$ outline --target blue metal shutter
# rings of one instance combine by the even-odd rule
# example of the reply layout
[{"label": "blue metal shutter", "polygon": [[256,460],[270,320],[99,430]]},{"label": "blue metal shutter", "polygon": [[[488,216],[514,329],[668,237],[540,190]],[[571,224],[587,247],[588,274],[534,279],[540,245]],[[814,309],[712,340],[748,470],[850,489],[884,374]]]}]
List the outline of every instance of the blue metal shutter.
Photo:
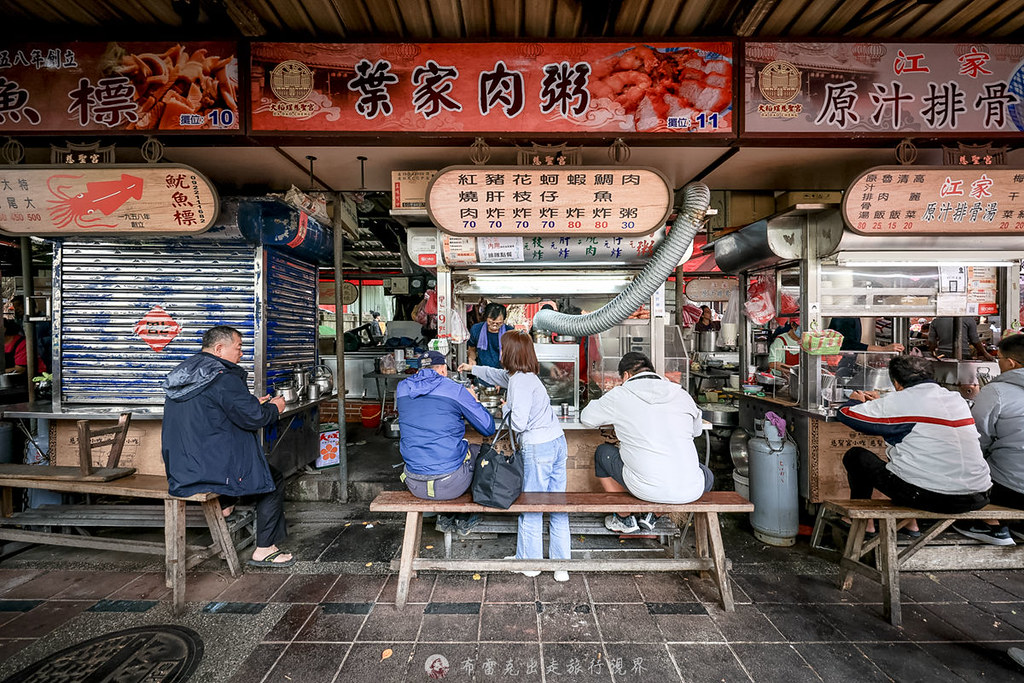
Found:
[{"label": "blue metal shutter", "polygon": [[266,275],[265,341],[266,347],[265,365],[268,391],[278,382],[292,378],[291,371],[296,368],[311,369],[317,363],[317,331],[318,327],[317,304],[318,273],[316,266],[300,260],[289,254],[265,247]]},{"label": "blue metal shutter", "polygon": [[[181,361],[200,350],[202,332],[219,323],[237,327],[243,335],[244,356],[241,364],[248,372],[251,386],[258,302],[257,248],[240,240],[217,241],[155,239],[137,242],[64,241],[57,246],[54,268],[55,314],[54,355],[60,359],[55,385],[61,404],[102,404],[110,406],[162,405],[164,398],[161,383],[168,372]],[[181,327],[180,332],[158,353],[135,332],[135,326],[158,305]]]}]

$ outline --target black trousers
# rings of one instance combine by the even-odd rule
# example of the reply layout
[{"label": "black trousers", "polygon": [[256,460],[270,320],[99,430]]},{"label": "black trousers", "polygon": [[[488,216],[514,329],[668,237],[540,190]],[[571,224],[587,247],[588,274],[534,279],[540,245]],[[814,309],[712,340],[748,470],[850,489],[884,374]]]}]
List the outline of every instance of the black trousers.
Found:
[{"label": "black trousers", "polygon": [[[255,508],[257,540],[255,544],[259,547],[268,547],[274,545],[287,537],[287,527],[283,509],[284,503],[284,479],[280,472],[271,465],[270,470],[273,479],[275,490],[265,493],[242,497],[242,501],[251,501]],[[222,510],[235,504],[240,499],[230,496],[219,496]]]},{"label": "black trousers", "polygon": [[926,490],[902,480],[886,468],[886,463],[870,450],[860,447],[853,447],[844,454],[843,463],[846,469],[852,499],[869,499],[875,489],[886,495],[896,504],[932,512],[955,514],[980,509],[989,503],[989,492],[966,494],[943,494]]},{"label": "black trousers", "polygon": [[993,482],[993,487],[991,491],[991,504],[1016,509],[1024,510],[1024,494],[1004,486],[996,482]]}]

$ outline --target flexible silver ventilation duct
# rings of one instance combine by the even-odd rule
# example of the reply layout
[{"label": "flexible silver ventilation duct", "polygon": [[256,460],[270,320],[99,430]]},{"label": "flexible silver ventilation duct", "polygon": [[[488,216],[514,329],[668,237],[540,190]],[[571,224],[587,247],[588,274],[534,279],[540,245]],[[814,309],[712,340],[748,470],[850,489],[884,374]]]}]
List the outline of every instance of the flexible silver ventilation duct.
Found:
[{"label": "flexible silver ventilation duct", "polygon": [[540,310],[534,318],[534,327],[557,333],[579,337],[596,335],[620,323],[641,306],[649,302],[652,295],[673,273],[701,225],[709,206],[710,194],[708,187],[700,183],[692,183],[684,188],[684,201],[667,237],[648,263],[626,288],[607,304],[598,310],[582,315],[572,315],[549,310]]}]

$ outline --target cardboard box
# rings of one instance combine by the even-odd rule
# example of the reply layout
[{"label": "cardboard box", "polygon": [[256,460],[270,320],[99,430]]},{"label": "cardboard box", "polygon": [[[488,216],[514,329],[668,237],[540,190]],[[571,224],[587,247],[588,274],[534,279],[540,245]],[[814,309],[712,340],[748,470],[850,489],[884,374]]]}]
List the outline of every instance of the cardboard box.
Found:
[{"label": "cardboard box", "polygon": [[437,171],[433,170],[424,170],[420,171],[392,171],[392,209],[426,209],[426,194],[427,186]]},{"label": "cardboard box", "polygon": [[842,191],[791,191],[782,194],[777,197],[775,201],[775,212],[781,212],[799,204],[840,204],[842,200]]},{"label": "cardboard box", "polygon": [[[134,467],[139,474],[166,476],[161,450],[161,420],[134,420],[129,428],[119,463],[119,467]],[[51,451],[57,465],[68,466],[79,466],[77,422],[73,420],[55,420],[51,425]],[[105,467],[109,453],[109,446],[93,449],[93,465],[98,468]],[[99,429],[115,426],[117,421],[90,421],[92,429]]]},{"label": "cardboard box", "polygon": [[319,469],[338,465],[340,461],[339,436],[338,424],[333,424],[321,424],[321,430],[319,436],[319,452],[315,462],[315,468]]}]

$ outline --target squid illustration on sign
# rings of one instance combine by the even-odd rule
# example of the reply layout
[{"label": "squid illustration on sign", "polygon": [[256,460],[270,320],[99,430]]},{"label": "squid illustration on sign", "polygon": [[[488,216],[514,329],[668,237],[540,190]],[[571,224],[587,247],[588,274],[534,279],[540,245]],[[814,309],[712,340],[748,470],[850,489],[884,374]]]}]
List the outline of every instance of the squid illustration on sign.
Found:
[{"label": "squid illustration on sign", "polygon": [[143,179],[123,173],[119,180],[100,181],[87,183],[84,191],[73,195],[68,192],[73,187],[73,183],[59,184],[62,179],[81,179],[82,175],[59,174],[50,177],[47,181],[47,187],[56,200],[48,200],[52,206],[49,210],[50,216],[57,228],[64,228],[73,223],[78,228],[115,228],[117,223],[100,223],[104,216],[110,216],[130,199],[141,199],[143,190]]}]

